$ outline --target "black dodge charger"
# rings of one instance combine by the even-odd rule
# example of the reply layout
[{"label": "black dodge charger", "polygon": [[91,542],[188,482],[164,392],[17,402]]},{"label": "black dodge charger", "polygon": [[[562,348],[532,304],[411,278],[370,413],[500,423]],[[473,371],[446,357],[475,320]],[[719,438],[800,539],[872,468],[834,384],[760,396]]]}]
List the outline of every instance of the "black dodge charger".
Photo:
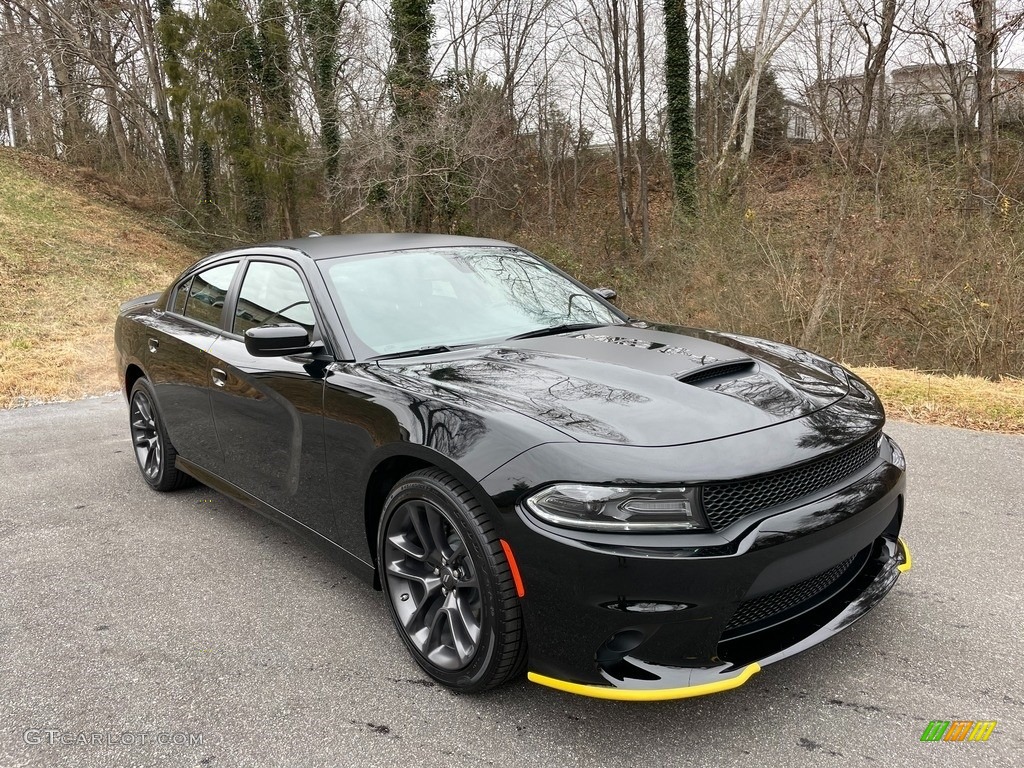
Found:
[{"label": "black dodge charger", "polygon": [[480,691],[519,676],[565,691],[604,698],[639,700],[681,698],[738,687],[760,668],[821,642],[867,613],[911,564],[899,535],[905,506],[904,456],[883,430],[884,412],[875,392],[849,370],[811,353],[757,338],[642,322],[615,308],[611,289],[591,290],[522,248],[495,240],[427,235],[357,235],[278,242],[211,255],[184,271],[165,292],[124,303],[115,328],[119,370],[129,404],[131,437],[142,477],[154,490],[170,491],[195,478],[322,545],[382,591],[398,633],[419,665],[434,679],[459,691]]}]

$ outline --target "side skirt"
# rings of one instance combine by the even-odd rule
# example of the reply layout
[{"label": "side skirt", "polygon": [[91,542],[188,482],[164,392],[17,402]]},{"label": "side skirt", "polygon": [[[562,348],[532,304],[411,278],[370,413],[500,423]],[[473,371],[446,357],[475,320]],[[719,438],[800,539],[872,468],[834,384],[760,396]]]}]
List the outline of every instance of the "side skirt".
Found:
[{"label": "side skirt", "polygon": [[348,570],[374,588],[380,590],[375,578],[376,574],[374,566],[362,560],[323,535],[299,521],[246,492],[215,474],[179,456],[175,463],[175,467],[193,477],[201,483],[239,503],[297,534],[319,547]]}]

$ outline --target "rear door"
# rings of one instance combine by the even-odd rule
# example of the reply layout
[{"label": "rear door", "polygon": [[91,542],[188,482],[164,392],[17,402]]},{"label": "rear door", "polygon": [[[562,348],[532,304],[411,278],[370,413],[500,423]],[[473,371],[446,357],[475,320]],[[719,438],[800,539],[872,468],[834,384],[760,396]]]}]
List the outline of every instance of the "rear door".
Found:
[{"label": "rear door", "polygon": [[154,387],[158,406],[172,443],[181,456],[210,471],[219,472],[223,463],[210,404],[212,358],[208,352],[218,337],[226,299],[239,264],[236,260],[207,267],[181,281],[177,286],[157,326],[148,328],[147,372]]},{"label": "rear door", "polygon": [[282,357],[253,357],[246,351],[243,334],[248,329],[266,324],[295,323],[304,326],[312,339],[321,339],[321,324],[304,277],[290,261],[271,257],[251,257],[247,260],[236,300],[232,299],[224,332],[209,351],[216,360],[212,396],[213,413],[224,454],[224,477],[242,490],[327,537],[334,538],[335,526],[326,474],[323,426],[323,390],[327,359],[315,359],[311,354]]}]

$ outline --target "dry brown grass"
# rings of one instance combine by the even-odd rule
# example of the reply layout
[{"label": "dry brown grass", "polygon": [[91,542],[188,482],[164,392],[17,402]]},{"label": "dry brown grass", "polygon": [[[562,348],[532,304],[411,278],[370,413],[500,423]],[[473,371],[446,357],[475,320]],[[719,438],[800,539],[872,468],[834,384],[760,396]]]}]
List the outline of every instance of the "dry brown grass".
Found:
[{"label": "dry brown grass", "polygon": [[979,430],[1024,434],[1024,379],[1004,378],[997,382],[983,378],[968,376],[946,376],[882,367],[862,367],[853,370],[876,389],[885,404],[889,417],[920,423],[949,425]]},{"label": "dry brown grass", "polygon": [[157,229],[152,222],[111,200],[100,186],[63,165],[6,150],[0,151],[0,408],[41,400],[64,399],[117,389],[113,355],[113,324],[119,303],[133,296],[162,289],[197,254]]}]

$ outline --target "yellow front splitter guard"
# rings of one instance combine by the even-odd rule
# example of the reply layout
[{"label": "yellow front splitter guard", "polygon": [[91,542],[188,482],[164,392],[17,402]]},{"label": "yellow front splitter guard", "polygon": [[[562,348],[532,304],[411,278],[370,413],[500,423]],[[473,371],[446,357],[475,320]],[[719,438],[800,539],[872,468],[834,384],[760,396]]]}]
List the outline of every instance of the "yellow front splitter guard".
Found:
[{"label": "yellow front splitter guard", "polygon": [[565,681],[528,671],[528,679],[533,682],[570,693],[596,698],[629,701],[654,701],[678,699],[700,696],[724,691],[739,687],[762,668],[755,662],[744,668],[739,674],[724,680],[690,686],[661,689],[621,689],[608,686],[579,684]]},{"label": "yellow front splitter guard", "polygon": [[902,553],[903,558],[903,562],[897,566],[898,571],[902,573],[909,571],[912,567],[912,558],[910,550],[904,539],[900,536],[898,539],[898,545]]}]

